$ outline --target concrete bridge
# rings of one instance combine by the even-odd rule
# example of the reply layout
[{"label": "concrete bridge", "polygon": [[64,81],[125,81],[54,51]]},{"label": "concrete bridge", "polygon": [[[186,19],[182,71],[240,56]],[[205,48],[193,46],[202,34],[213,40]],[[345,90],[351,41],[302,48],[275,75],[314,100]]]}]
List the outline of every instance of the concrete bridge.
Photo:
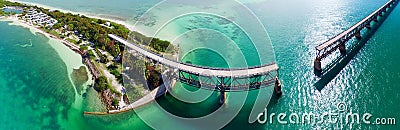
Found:
[{"label": "concrete bridge", "polygon": [[[109,37],[121,43],[145,56],[150,59],[154,60],[163,65],[178,70],[179,74],[176,78],[183,82],[196,87],[201,87],[207,89],[223,89],[223,91],[239,91],[243,90],[256,89],[264,85],[268,85],[275,82],[275,79],[278,75],[278,65],[275,63],[247,68],[235,68],[231,69],[221,68],[213,68],[184,63],[165,58],[155,53],[149,51],[129,42],[122,38],[109,33]],[[248,80],[251,82],[238,82],[242,79],[244,80]],[[204,81],[199,78],[205,78]]]},{"label": "concrete bridge", "polygon": [[225,91],[247,91],[269,86],[276,84],[275,86],[279,87],[279,93],[280,91],[280,87],[278,78],[278,65],[274,63],[246,68],[214,68],[194,65],[180,62],[165,58],[157,54],[142,48],[139,46],[113,34],[109,34],[108,36],[117,41],[123,44],[146,57],[155,61],[159,64],[163,64],[163,67],[168,67],[169,72],[170,76],[182,83],[195,87],[212,90],[219,91],[221,92],[221,102],[224,102],[225,98]]},{"label": "concrete bridge", "polygon": [[322,72],[322,68],[321,61],[322,60],[337,50],[339,50],[342,55],[346,55],[347,51],[345,46],[346,42],[347,42],[354,37],[358,38],[356,39],[361,39],[361,32],[364,28],[371,29],[371,22],[378,22],[378,17],[383,17],[383,14],[388,13],[390,13],[389,10],[393,8],[398,4],[397,0],[390,0],[382,6],[366,17],[348,29],[339,34],[327,41],[321,44],[316,47],[316,57],[314,61],[314,69],[319,72]]}]

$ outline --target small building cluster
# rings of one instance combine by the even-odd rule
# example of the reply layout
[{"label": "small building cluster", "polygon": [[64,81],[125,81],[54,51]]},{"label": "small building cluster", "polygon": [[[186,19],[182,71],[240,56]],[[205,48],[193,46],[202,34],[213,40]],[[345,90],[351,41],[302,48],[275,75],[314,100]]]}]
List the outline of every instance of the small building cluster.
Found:
[{"label": "small building cluster", "polygon": [[42,12],[35,10],[37,9],[31,8],[26,12],[26,14],[27,15],[23,16],[24,21],[25,20],[29,23],[35,25],[37,25],[43,27],[51,27],[58,22],[56,19],[52,18],[46,14]]},{"label": "small building cluster", "polygon": [[113,27],[110,22],[106,22],[103,24],[98,24],[104,27],[112,29]]}]

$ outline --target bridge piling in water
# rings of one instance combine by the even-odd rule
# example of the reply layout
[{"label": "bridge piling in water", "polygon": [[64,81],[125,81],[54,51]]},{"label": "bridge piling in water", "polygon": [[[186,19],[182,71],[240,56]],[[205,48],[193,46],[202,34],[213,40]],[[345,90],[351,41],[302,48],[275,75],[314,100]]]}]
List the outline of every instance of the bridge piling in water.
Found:
[{"label": "bridge piling in water", "polygon": [[221,105],[225,104],[226,98],[226,94],[224,89],[220,89],[220,97],[219,104]]},{"label": "bridge piling in water", "polygon": [[345,55],[347,53],[345,45],[345,42],[341,43],[339,46],[339,50],[342,55]]},{"label": "bridge piling in water", "polygon": [[359,30],[356,34],[355,32],[355,36],[357,39],[361,39],[362,37],[361,36],[361,32]]},{"label": "bridge piling in water", "polygon": [[388,14],[392,8],[394,8],[397,4],[398,0],[390,0],[382,6],[366,17],[348,29],[339,34],[327,41],[321,44],[316,47],[316,57],[314,61],[314,69],[317,73],[321,73],[323,69],[322,70],[322,66],[321,61],[328,56],[337,50],[339,50],[341,54],[346,54],[346,42],[350,40],[350,39],[354,37],[360,40],[362,38],[361,33],[361,32],[364,28],[371,29],[371,23],[372,21],[379,22],[377,17],[382,17],[383,19],[383,16]]},{"label": "bridge piling in water", "polygon": [[314,60],[314,68],[315,70],[320,72],[321,70],[322,72],[322,67],[321,60],[317,58]]},{"label": "bridge piling in water", "polygon": [[282,95],[281,84],[279,79],[277,78],[275,78],[274,91],[275,95],[277,95],[279,97]]},{"label": "bridge piling in water", "polygon": [[366,26],[367,29],[371,29],[371,24],[369,22]]}]

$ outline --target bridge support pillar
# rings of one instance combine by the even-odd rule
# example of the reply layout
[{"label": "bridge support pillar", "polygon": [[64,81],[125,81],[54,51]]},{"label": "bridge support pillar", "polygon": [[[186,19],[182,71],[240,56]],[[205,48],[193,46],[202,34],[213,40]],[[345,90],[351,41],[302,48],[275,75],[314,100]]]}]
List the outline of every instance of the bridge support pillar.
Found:
[{"label": "bridge support pillar", "polygon": [[340,43],[339,48],[340,53],[343,55],[345,55],[347,53],[346,50],[345,43]]},{"label": "bridge support pillar", "polygon": [[371,29],[371,26],[369,22],[366,26],[367,29]]},{"label": "bridge support pillar", "polygon": [[378,22],[378,18],[376,16],[374,19],[375,22]]},{"label": "bridge support pillar", "polygon": [[221,87],[220,92],[220,97],[219,104],[221,105],[225,104],[226,99],[226,95],[223,87],[222,89]]},{"label": "bridge support pillar", "polygon": [[322,70],[321,59],[317,58],[314,60],[314,69],[319,72],[323,71]]},{"label": "bridge support pillar", "polygon": [[360,32],[357,32],[355,35],[355,36],[357,39],[361,39],[361,36]]},{"label": "bridge support pillar", "polygon": [[277,77],[275,78],[276,82],[275,80],[274,90],[274,94],[279,97],[282,95],[281,85],[280,81]]}]

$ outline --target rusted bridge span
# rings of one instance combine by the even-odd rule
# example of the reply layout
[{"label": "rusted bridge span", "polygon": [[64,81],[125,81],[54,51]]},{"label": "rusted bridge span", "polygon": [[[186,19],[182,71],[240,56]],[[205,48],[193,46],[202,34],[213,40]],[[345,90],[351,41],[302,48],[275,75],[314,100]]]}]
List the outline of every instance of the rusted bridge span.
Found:
[{"label": "rusted bridge span", "polygon": [[383,17],[384,12],[386,14],[389,9],[394,8],[397,4],[397,0],[390,0],[382,6],[368,16],[357,23],[353,25],[353,26],[339,34],[327,41],[321,44],[316,47],[316,57],[314,63],[314,69],[319,72],[323,71],[322,70],[321,60],[322,60],[334,52],[338,49],[342,55],[343,55],[347,54],[345,45],[348,41],[354,37],[358,38],[356,39],[361,39],[361,32],[364,28],[371,29],[371,22],[378,22],[378,17]]}]

